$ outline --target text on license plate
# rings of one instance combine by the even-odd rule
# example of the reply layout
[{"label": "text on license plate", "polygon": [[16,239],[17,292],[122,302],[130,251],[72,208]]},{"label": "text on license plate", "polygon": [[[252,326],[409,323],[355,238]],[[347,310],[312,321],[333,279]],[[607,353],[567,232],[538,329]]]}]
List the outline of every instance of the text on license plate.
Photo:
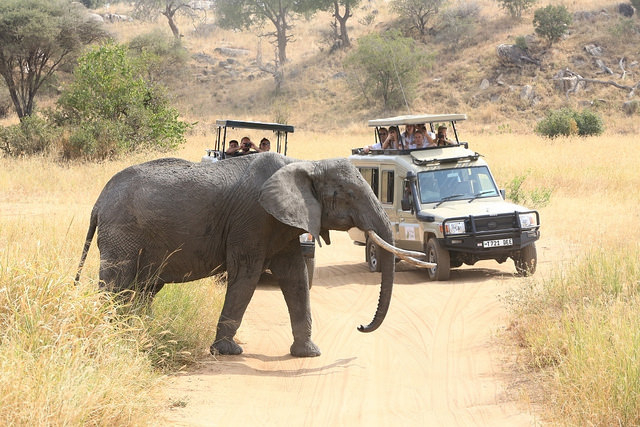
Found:
[{"label": "text on license plate", "polygon": [[486,248],[499,247],[508,246],[512,246],[513,242],[511,238],[505,238],[507,239],[503,239],[491,240],[483,241],[483,247]]}]

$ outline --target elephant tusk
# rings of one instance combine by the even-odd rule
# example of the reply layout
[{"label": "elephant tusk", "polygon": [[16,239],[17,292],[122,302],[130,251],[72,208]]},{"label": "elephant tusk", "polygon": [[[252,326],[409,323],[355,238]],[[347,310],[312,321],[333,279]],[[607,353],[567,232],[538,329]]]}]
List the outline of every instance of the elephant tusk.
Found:
[{"label": "elephant tusk", "polygon": [[437,267],[437,264],[435,263],[424,261],[411,257],[400,257],[400,258],[409,263],[415,266],[422,268],[433,268]]},{"label": "elephant tusk", "polygon": [[369,230],[368,233],[369,237],[377,244],[384,249],[399,256],[418,257],[423,257],[426,255],[423,253],[414,251],[404,250],[396,247],[388,243],[378,236],[373,230]]},{"label": "elephant tusk", "polygon": [[437,264],[429,262],[423,261],[417,258],[426,256],[424,253],[415,251],[404,250],[396,247],[388,243],[378,236],[373,230],[369,230],[367,233],[372,240],[382,248],[396,255],[400,258],[418,267],[425,268],[433,268],[437,266]]}]

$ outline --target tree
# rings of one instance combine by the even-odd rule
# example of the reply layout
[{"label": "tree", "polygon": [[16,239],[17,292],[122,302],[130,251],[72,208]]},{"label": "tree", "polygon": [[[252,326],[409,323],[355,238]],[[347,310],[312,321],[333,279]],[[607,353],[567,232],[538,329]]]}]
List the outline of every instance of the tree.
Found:
[{"label": "tree", "polygon": [[363,96],[370,105],[378,105],[382,104],[384,108],[396,108],[413,99],[415,85],[418,81],[420,69],[427,66],[431,59],[426,54],[415,48],[415,41],[410,38],[402,37],[396,30],[381,34],[375,33],[359,38],[357,47],[345,60],[345,68],[350,72],[350,76],[356,82],[351,87],[362,92]]},{"label": "tree", "polygon": [[[347,24],[348,19],[352,17],[352,10],[358,7],[360,0],[326,0],[319,2],[310,1],[308,10],[312,10],[316,7],[321,10],[326,10],[331,12],[337,23],[336,30],[337,40],[339,40],[339,46],[343,48],[349,47],[351,44],[350,39],[348,35]],[[341,7],[345,9],[341,14]]]},{"label": "tree", "polygon": [[188,1],[184,0],[137,0],[135,3],[135,9],[134,14],[135,16],[149,19],[159,13],[166,17],[170,28],[174,37],[178,39],[182,36],[176,22],[176,14],[181,13],[191,16],[193,15],[193,10]]},{"label": "tree", "polygon": [[131,57],[125,46],[108,44],[93,49],[81,58],[74,72],[74,81],[61,95],[57,103],[58,109],[50,114],[54,122],[67,130],[69,137],[64,149],[66,157],[76,157],[101,158],[146,148],[172,149],[184,141],[184,134],[190,125],[178,120],[178,111],[168,106],[167,98],[159,87],[152,84],[143,77],[148,73],[144,57]]},{"label": "tree", "polygon": [[90,18],[84,9],[73,4],[67,0],[3,0],[0,4],[0,72],[5,82],[17,114],[21,120],[33,113],[35,96],[45,81],[51,77],[58,68],[75,60],[82,46],[108,36],[99,24]]},{"label": "tree", "polygon": [[222,28],[241,29],[247,29],[254,26],[262,26],[267,20],[275,27],[275,31],[265,34],[274,38],[277,49],[276,61],[277,67],[281,67],[287,60],[286,47],[292,36],[287,32],[292,28],[291,24],[296,14],[316,9],[321,3],[295,0],[217,0],[215,4],[218,23]]},{"label": "tree", "polygon": [[506,10],[512,18],[520,19],[523,12],[530,8],[535,4],[536,0],[497,0],[501,8]]},{"label": "tree", "polygon": [[572,17],[571,15],[565,6],[557,6],[549,5],[544,8],[537,9],[534,13],[533,25],[536,33],[547,40],[549,46],[560,40],[567,31],[572,21]]},{"label": "tree", "polygon": [[391,5],[391,9],[396,13],[404,20],[409,20],[412,24],[413,28],[416,28],[422,36],[426,34],[427,26],[430,19],[437,14],[444,1],[445,0],[392,0]]}]

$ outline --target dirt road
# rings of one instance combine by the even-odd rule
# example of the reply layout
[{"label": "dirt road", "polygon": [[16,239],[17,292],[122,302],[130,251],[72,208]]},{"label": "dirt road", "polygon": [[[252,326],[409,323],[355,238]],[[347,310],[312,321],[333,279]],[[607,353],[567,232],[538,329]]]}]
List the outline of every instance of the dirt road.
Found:
[{"label": "dirt road", "polygon": [[[324,353],[318,358],[293,358],[288,354],[292,339],[286,306],[278,287],[266,284],[260,286],[250,304],[238,334],[245,354],[207,361],[190,372],[171,379],[168,397],[171,401],[185,403],[162,414],[173,425],[198,426],[426,426],[527,426],[535,424],[535,418],[506,391],[508,385],[503,366],[504,354],[494,335],[504,324],[506,314],[499,297],[522,280],[513,277],[514,267],[511,261],[501,265],[489,261],[455,270],[449,282],[428,282],[424,272],[404,263],[399,263],[390,310],[381,328],[370,334],[359,333],[355,327],[371,322],[377,303],[380,275],[369,272],[364,261],[364,249],[353,245],[346,233],[332,232],[332,245],[317,249],[317,269],[311,296],[314,341]],[[539,246],[539,255],[545,250]]]}]

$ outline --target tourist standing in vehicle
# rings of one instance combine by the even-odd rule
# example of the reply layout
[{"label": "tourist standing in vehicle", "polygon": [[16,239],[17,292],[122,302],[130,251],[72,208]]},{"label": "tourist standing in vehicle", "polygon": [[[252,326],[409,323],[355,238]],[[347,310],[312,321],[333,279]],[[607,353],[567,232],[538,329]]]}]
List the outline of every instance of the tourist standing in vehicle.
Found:
[{"label": "tourist standing in vehicle", "polygon": [[241,140],[240,145],[240,150],[239,152],[241,155],[259,152],[258,148],[251,140],[248,136],[244,136]]},{"label": "tourist standing in vehicle", "polygon": [[378,134],[378,140],[381,145],[384,141],[385,141],[388,136],[388,132],[387,128],[383,127],[381,127],[377,130]]},{"label": "tourist standing in vehicle", "polygon": [[229,147],[225,152],[227,155],[234,156],[240,155],[239,150],[240,150],[240,146],[237,140],[233,140],[229,141]]},{"label": "tourist standing in vehicle", "polygon": [[436,137],[436,145],[439,146],[455,145],[455,142],[448,139],[447,134],[447,127],[443,125],[442,125],[438,127],[438,131]]},{"label": "tourist standing in vehicle", "polygon": [[424,138],[424,143],[426,147],[436,146],[436,134],[432,132],[426,128],[426,124],[420,124],[418,125],[417,126],[417,130],[421,130],[423,132]]},{"label": "tourist standing in vehicle", "polygon": [[404,141],[401,135],[397,126],[389,126],[389,133],[387,138],[384,142],[382,146],[383,149],[405,149]]},{"label": "tourist standing in vehicle", "polygon": [[402,137],[407,147],[410,147],[413,143],[414,136],[415,134],[416,126],[412,124],[409,124],[405,126],[405,130],[402,134]]},{"label": "tourist standing in vehicle", "polygon": [[409,144],[409,148],[412,149],[419,149],[427,147],[424,140],[425,138],[423,131],[419,130],[416,130],[414,134],[413,144]]},{"label": "tourist standing in vehicle", "polygon": [[260,152],[265,152],[270,151],[270,140],[265,137],[261,139],[258,150]]}]

